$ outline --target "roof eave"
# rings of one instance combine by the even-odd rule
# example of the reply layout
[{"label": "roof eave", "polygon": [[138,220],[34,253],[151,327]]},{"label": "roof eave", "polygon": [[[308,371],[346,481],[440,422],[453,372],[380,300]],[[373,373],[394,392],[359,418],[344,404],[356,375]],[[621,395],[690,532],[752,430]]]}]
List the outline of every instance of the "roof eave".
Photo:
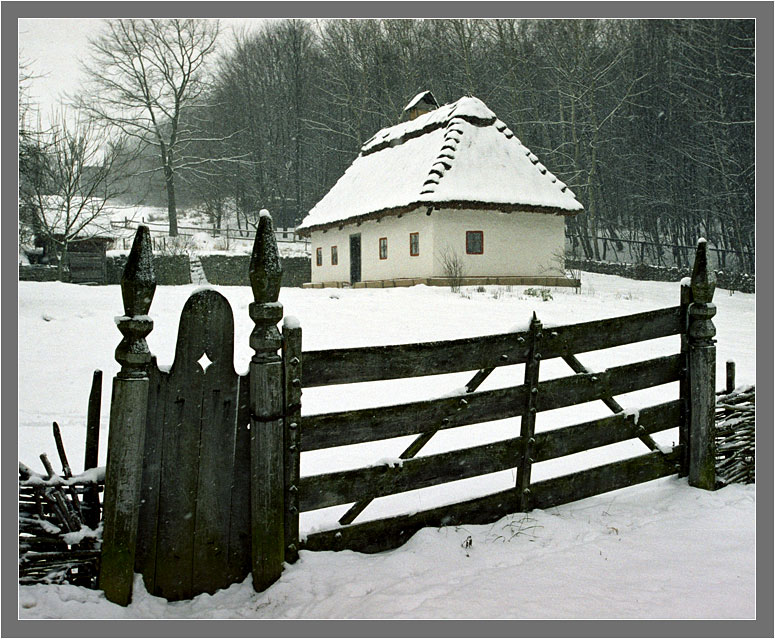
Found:
[{"label": "roof eave", "polygon": [[359,225],[363,222],[387,216],[404,214],[422,207],[461,209],[490,210],[507,213],[520,212],[540,213],[567,216],[574,216],[584,211],[584,209],[570,210],[554,207],[540,206],[521,204],[499,203],[465,200],[457,200],[455,201],[418,201],[403,206],[386,208],[363,214],[335,221],[296,229],[296,234],[300,237],[309,237],[313,232],[337,228],[355,224]]}]

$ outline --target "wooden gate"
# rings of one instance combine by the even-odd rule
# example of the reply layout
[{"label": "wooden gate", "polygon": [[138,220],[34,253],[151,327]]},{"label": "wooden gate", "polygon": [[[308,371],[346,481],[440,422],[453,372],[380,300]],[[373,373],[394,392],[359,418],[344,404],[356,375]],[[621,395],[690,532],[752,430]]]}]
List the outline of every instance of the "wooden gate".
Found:
[{"label": "wooden gate", "polygon": [[[284,561],[295,562],[299,550],[350,549],[373,552],[399,545],[424,526],[490,522],[511,513],[552,506],[676,473],[687,475],[690,485],[712,490],[715,486],[714,416],[715,384],[714,274],[708,269],[705,241],[699,242],[691,282],[682,282],[680,303],[666,309],[546,329],[534,315],[527,331],[441,342],[302,352],[301,326],[286,319],[281,334],[277,326],[284,313],[278,301],[281,269],[270,217],[262,214],[250,264],[250,280],[255,300],[248,309],[255,326],[249,340],[254,353],[247,376],[238,376],[233,369],[233,314],[226,299],[211,289],[192,294],[182,312],[175,360],[168,372],[159,369],[144,340],[154,325],[148,314],[155,288],[149,232],[140,227],[121,283],[125,314],[116,321],[124,337],[115,352],[122,369],[114,379],[106,473],[100,583],[110,601],[125,604],[130,601],[133,572],[140,572],[150,593],[179,600],[228,586],[252,573],[254,588],[262,591],[280,577]],[[374,408],[301,416],[302,388],[458,372],[476,372],[458,396]],[[397,517],[353,523],[374,498],[509,469],[517,472],[512,488],[470,500]],[[301,452],[405,436],[416,436],[398,462],[300,478]],[[649,448],[646,454],[535,483],[530,474],[535,463],[635,438]],[[520,416],[520,432],[508,440],[422,457],[416,455],[439,430]],[[591,372],[578,359],[577,354],[680,334],[680,346],[674,354]],[[535,432],[540,412],[602,399],[613,415],[544,432]],[[671,382],[679,382],[679,398],[629,413],[619,405],[614,396]],[[299,512],[346,504],[351,505],[336,527],[299,537]],[[522,364],[524,375],[517,386],[486,391],[476,390],[494,368]],[[541,361],[561,357],[574,372],[568,377],[540,381]],[[678,427],[679,445],[668,449],[657,446],[651,434]]]},{"label": "wooden gate", "polygon": [[[124,337],[115,354],[122,368],[113,383],[104,504],[104,530],[99,584],[110,600],[124,605],[130,601],[133,572],[142,574],[149,593],[172,600],[187,599],[204,592],[210,593],[244,579],[252,571],[256,589],[264,589],[280,575],[283,553],[283,502],[276,499],[277,487],[282,491],[283,464],[282,459],[283,401],[282,368],[278,350],[281,340],[276,324],[282,316],[282,306],[277,303],[281,271],[270,217],[261,215],[249,273],[255,301],[249,307],[255,326],[249,342],[255,351],[248,374],[240,377],[233,368],[234,320],[229,302],[217,291],[206,289],[193,293],[182,310],[174,362],[168,371],[160,369],[144,341],[154,325],[148,314],[155,290],[151,242],[147,227],[139,227],[121,283],[125,314],[116,321]],[[280,429],[280,444],[273,434]]]}]

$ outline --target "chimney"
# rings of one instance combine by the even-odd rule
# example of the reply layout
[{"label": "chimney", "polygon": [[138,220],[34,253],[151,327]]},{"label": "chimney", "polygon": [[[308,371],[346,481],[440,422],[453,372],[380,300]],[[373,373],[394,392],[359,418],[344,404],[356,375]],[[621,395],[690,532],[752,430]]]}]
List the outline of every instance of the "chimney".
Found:
[{"label": "chimney", "polygon": [[425,91],[416,95],[406,106],[403,111],[402,121],[412,120],[435,109],[439,106],[433,94],[429,91]]}]

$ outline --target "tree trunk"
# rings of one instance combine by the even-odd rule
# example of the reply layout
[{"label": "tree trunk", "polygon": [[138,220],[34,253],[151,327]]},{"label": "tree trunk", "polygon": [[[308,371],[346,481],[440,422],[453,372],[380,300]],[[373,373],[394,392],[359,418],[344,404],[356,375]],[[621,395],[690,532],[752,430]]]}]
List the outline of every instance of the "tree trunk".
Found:
[{"label": "tree trunk", "polygon": [[167,164],[164,169],[165,177],[165,184],[167,192],[168,206],[169,230],[169,237],[176,237],[178,234],[176,205],[174,183],[174,175],[171,165]]}]

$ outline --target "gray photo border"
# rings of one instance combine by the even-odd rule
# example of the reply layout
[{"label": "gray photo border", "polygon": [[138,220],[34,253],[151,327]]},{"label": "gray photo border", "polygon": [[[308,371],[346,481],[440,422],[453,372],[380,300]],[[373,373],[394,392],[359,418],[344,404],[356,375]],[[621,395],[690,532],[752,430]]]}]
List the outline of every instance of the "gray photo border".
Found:
[{"label": "gray photo border", "polygon": [[[16,534],[10,523],[17,518],[16,467],[17,431],[12,425],[18,421],[18,314],[8,310],[18,304],[18,272],[12,258],[16,255],[15,238],[8,233],[2,239],[2,296],[6,309],[2,330],[4,384],[2,414],[6,426],[2,435],[3,485],[3,559],[2,584],[9,595],[2,600],[2,636],[111,637],[157,636],[178,637],[304,636],[337,637],[362,636],[386,637],[407,635],[429,637],[523,636],[628,637],[672,636],[679,637],[773,637],[773,404],[768,393],[759,396],[757,442],[757,592],[756,621],[519,621],[513,620],[439,621],[328,621],[120,620],[18,620],[18,587]],[[4,61],[2,67],[3,130],[8,141],[16,135],[15,110],[9,106],[16,103],[17,19],[27,17],[97,18],[108,17],[162,17],[172,15],[195,17],[329,18],[360,17],[410,18],[430,17],[701,18],[755,18],[757,22],[757,130],[756,171],[764,187],[757,189],[757,318],[773,317],[773,250],[766,248],[773,236],[773,194],[767,177],[773,175],[773,2],[469,2],[211,2],[167,2],[1,2]],[[773,388],[773,331],[768,323],[757,322],[757,380],[763,388]],[[16,175],[8,169],[3,173],[3,203],[8,211],[15,208]],[[2,147],[7,168],[17,164],[12,143]]]}]

